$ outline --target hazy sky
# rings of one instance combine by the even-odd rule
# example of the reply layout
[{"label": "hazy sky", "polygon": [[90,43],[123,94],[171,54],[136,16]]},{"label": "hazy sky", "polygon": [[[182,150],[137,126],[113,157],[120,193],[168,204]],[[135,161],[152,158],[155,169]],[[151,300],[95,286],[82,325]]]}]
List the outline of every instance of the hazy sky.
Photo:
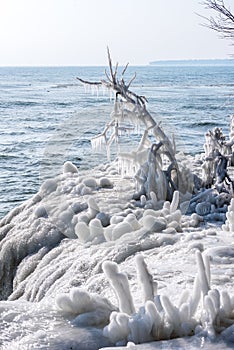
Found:
[{"label": "hazy sky", "polygon": [[[209,16],[212,12],[204,9],[199,0],[0,0],[0,65],[106,65],[106,47],[109,46],[114,60],[118,60],[121,65],[129,61],[131,65],[147,64],[151,61],[161,59],[229,58],[234,51],[229,41],[220,39],[216,33],[200,25],[203,21],[196,13]],[[230,5],[234,1],[229,0]]]}]

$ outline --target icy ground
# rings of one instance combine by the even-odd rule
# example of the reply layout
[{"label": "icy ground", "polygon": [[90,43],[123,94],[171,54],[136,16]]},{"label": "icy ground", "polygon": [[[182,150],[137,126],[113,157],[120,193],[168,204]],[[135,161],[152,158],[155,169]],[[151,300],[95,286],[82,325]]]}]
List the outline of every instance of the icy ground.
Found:
[{"label": "icy ground", "polygon": [[[179,337],[171,340],[161,340],[134,345],[130,335],[125,345],[118,349],[195,349],[218,350],[234,348],[234,329],[232,325],[234,260],[233,232],[223,232],[220,224],[214,223],[195,225],[190,218],[180,214],[175,207],[164,221],[161,216],[152,230],[153,213],[138,206],[134,206],[131,200],[134,189],[134,182],[129,178],[120,178],[116,164],[102,165],[91,172],[80,174],[72,164],[67,163],[60,177],[46,181],[35,196],[8,214],[0,223],[0,296],[0,349],[52,349],[57,350],[64,349],[93,350],[103,348],[113,349],[118,342],[118,329],[113,333],[117,341],[103,336],[102,330],[109,324],[109,318],[112,311],[118,311],[119,301],[103,271],[103,261],[110,261],[118,264],[119,271],[126,273],[135,312],[145,305],[145,295],[137,277],[136,258],[141,253],[157,287],[157,295],[168,297],[173,305],[181,305],[194,288],[194,282],[198,271],[197,252],[201,252],[204,260],[210,256],[210,286],[222,295],[223,304],[227,309],[228,299],[231,309],[226,311],[225,316],[229,323],[214,332],[209,322],[196,330],[196,335]],[[202,301],[198,309],[198,318],[202,316]],[[160,224],[165,227],[160,230],[155,228]]]}]

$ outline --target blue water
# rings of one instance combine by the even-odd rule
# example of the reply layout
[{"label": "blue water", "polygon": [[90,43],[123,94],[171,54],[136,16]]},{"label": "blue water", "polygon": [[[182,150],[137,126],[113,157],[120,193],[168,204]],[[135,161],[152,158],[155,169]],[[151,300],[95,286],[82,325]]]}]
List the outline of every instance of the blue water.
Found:
[{"label": "blue water", "polygon": [[[72,160],[80,169],[88,169],[106,160],[105,155],[93,153],[91,149],[90,138],[100,132],[108,121],[112,106],[109,96],[100,91],[98,95],[85,92],[84,87],[77,82],[76,76],[91,80],[98,80],[105,77],[104,72],[105,67],[5,67],[0,67],[0,115],[1,119],[0,158],[0,218],[15,206],[29,197],[38,190],[42,180],[59,172],[65,160]],[[146,96],[148,100],[148,107],[157,121],[161,121],[164,129],[175,134],[178,148],[185,152],[194,154],[201,152],[204,139],[204,132],[216,126],[221,126],[227,135],[229,124],[229,115],[234,113],[234,65],[194,66],[148,66],[143,67],[130,67],[126,79],[136,72],[137,77],[132,86],[132,90],[139,94]]]}]

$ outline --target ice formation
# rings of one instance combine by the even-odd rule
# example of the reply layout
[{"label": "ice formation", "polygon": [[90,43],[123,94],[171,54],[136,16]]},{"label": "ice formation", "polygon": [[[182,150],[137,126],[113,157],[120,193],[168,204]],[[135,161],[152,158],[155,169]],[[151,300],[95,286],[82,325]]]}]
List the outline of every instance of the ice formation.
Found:
[{"label": "ice formation", "polygon": [[[207,256],[211,256],[211,262],[230,264],[234,256],[230,245],[217,248],[217,233],[208,230],[206,234],[196,228],[200,224],[201,216],[195,213],[190,216],[184,215],[181,211],[181,194],[175,190],[171,201],[165,201],[157,208],[160,203],[154,197],[144,200],[139,207],[136,200],[132,200],[135,184],[133,179],[123,179],[118,173],[118,162],[106,165],[101,165],[90,174],[71,172],[63,173],[56,178],[46,181],[35,196],[11,212],[1,222],[1,231],[0,254],[1,270],[0,283],[1,299],[16,303],[28,302],[42,305],[46,301],[53,305],[56,316],[69,321],[74,330],[80,327],[100,327],[104,329],[104,338],[108,337],[108,345],[114,344],[140,343],[148,341],[191,335],[195,331],[198,337],[204,333],[208,338],[222,334],[229,327],[227,322],[232,322],[232,299],[223,287],[219,292],[211,290],[211,282],[209,262]],[[194,287],[184,293],[179,303],[179,292],[162,292],[161,277],[155,275],[154,265],[161,270],[166,265],[170,271],[185,256],[191,257],[191,252],[197,249],[204,251],[202,255],[196,252],[198,273],[194,280]],[[214,240],[214,250],[205,249],[206,241]],[[137,277],[133,277],[133,260],[137,268]],[[142,254],[134,254],[144,252],[150,264],[149,269]],[[112,296],[109,286],[113,288],[117,297]],[[137,282],[142,295],[141,300],[137,291]],[[85,187],[89,188],[89,194],[82,193]],[[174,282],[169,282],[171,289],[175,288]],[[180,253],[180,260],[175,256],[176,252]],[[170,298],[177,295],[177,302]],[[123,273],[123,268],[127,269],[127,274]],[[232,276],[230,269],[230,281]]]},{"label": "ice formation", "polygon": [[[110,317],[110,324],[105,327],[103,331],[105,336],[109,337],[116,345],[125,344],[130,341],[136,344],[154,340],[158,340],[191,335],[198,333],[206,334],[211,339],[215,336],[216,332],[221,332],[234,323],[234,316],[233,312],[234,306],[233,300],[226,291],[220,294],[218,290],[210,288],[210,270],[208,258],[197,251],[196,254],[198,272],[195,278],[193,290],[190,296],[188,292],[184,293],[181,302],[178,306],[174,305],[167,296],[154,294],[154,298],[152,301],[152,276],[145,272],[145,267],[140,273],[145,287],[149,285],[147,293],[148,297],[143,299],[144,306],[139,309],[137,313],[125,313],[120,307],[119,314],[115,311]],[[129,299],[128,284],[125,280],[126,288],[122,289],[121,299],[119,303],[124,302]],[[116,282],[112,282],[112,286],[114,290],[118,289]],[[111,277],[115,279],[115,273]],[[139,265],[139,256],[137,258]]]},{"label": "ice formation", "polygon": [[234,198],[232,198],[226,214],[226,219],[227,217],[225,224],[222,226],[223,230],[228,231],[234,232]]},{"label": "ice formation", "polygon": [[122,152],[118,151],[119,170],[122,176],[128,176],[132,177],[136,174],[135,178],[137,187],[138,196],[144,195],[149,199],[151,192],[155,193],[157,200],[171,200],[175,189],[184,194],[191,189],[191,178],[188,183],[188,177],[189,169],[184,169],[180,167],[176,157],[175,143],[173,138],[170,140],[163,130],[160,123],[156,123],[147,109],[146,104],[147,100],[144,96],[140,96],[130,90],[130,86],[136,76],[134,75],[127,84],[123,78],[128,65],[124,69],[119,79],[118,74],[118,63],[114,69],[108,49],[109,71],[109,76],[106,71],[106,80],[103,79],[97,82],[91,82],[76,78],[82,83],[93,87],[102,86],[115,93],[114,106],[111,116],[111,121],[105,125],[103,132],[96,136],[91,141],[92,147],[99,150],[105,144],[108,158],[110,161],[110,148],[113,143],[119,144],[119,139],[122,133],[133,132],[137,129],[142,130],[140,140],[137,149],[126,152]]},{"label": "ice formation", "polygon": [[[231,168],[233,155],[231,146],[232,142],[231,141],[227,141],[220,128],[216,128],[212,131],[209,131],[206,135],[206,142],[204,146],[205,152],[201,159],[202,161],[202,167],[201,182],[197,188],[197,193],[194,194],[189,205],[188,213],[194,213],[194,212],[203,217],[203,221],[219,221],[224,222],[226,218],[226,214],[227,208],[231,201],[233,194],[234,183],[229,174]],[[233,117],[231,120],[231,131],[233,128]]]},{"label": "ice formation", "polygon": [[[128,84],[117,78],[117,68],[113,68],[109,57],[110,74],[104,84],[109,91],[115,91],[112,119],[105,127],[104,132],[92,140],[92,145],[97,148],[105,146],[110,157],[110,148],[113,143],[118,143],[122,133],[129,133],[141,130],[141,138],[136,150],[118,153],[116,160],[100,165],[88,172],[82,171],[69,161],[65,162],[60,175],[44,181],[39,190],[32,198],[10,212],[0,223],[0,338],[4,350],[15,348],[82,349],[97,350],[101,347],[120,345],[134,349],[136,344],[155,341],[157,345],[164,339],[169,348],[173,338],[183,338],[186,346],[189,336],[207,342],[230,342],[233,346],[234,300],[232,295],[234,252],[233,242],[234,222],[233,182],[229,176],[230,165],[233,160],[233,116],[231,120],[229,142],[224,137],[220,128],[206,134],[205,155],[194,157],[176,153],[174,142],[167,137],[160,124],[156,123],[146,109],[146,99],[128,90],[133,79]],[[226,222],[222,227],[213,221]],[[97,89],[103,82],[92,85]],[[201,166],[203,161],[203,177]]]},{"label": "ice formation", "polygon": [[71,292],[58,295],[55,300],[55,304],[59,311],[64,313],[65,315],[70,314],[75,315],[75,318],[72,319],[72,324],[78,326],[98,326],[107,324],[111,313],[115,308],[108,300],[99,296],[95,294],[91,294],[86,291],[79,288],[74,288],[69,291]]},{"label": "ice formation", "polygon": [[204,149],[205,150],[204,159],[202,166],[202,179],[204,185],[210,187],[214,184],[218,187],[219,191],[223,188],[229,191],[233,191],[232,182],[228,174],[227,168],[228,164],[232,164],[233,152],[232,145],[233,147],[233,126],[234,120],[232,115],[230,121],[230,135],[229,133],[230,140],[226,140],[226,137],[223,133],[222,129],[217,127],[213,130],[209,130],[205,136],[205,140]]}]

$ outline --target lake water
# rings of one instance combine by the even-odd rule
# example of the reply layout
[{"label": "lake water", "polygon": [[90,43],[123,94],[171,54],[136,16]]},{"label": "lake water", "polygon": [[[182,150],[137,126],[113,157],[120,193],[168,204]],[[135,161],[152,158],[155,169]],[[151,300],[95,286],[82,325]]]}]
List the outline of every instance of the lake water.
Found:
[{"label": "lake water", "polygon": [[[88,169],[106,160],[106,154],[92,152],[90,139],[102,131],[105,125],[110,119],[113,103],[108,94],[101,92],[97,93],[85,92],[84,87],[76,80],[77,76],[89,80],[98,80],[105,77],[104,71],[106,67],[0,67],[0,116],[1,120],[0,155],[0,217],[4,216],[11,209],[37,192],[42,180],[59,172],[65,160],[70,160],[81,169]],[[216,126],[222,127],[226,135],[229,128],[229,115],[234,113],[234,65],[219,65],[215,64],[205,65],[182,65],[165,65],[134,67],[129,68],[126,75],[126,80],[136,72],[137,76],[132,86],[132,90],[148,99],[148,108],[157,122],[161,121],[163,128],[170,134],[174,132],[178,149],[191,154],[203,152],[204,132]]]}]

